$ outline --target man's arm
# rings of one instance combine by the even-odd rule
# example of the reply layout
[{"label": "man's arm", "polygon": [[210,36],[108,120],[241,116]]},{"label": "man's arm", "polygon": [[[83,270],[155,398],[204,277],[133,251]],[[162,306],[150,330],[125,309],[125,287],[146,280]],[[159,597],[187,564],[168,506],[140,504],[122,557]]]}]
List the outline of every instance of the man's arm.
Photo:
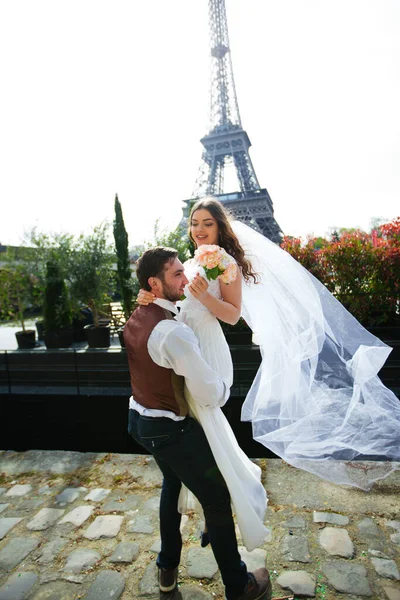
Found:
[{"label": "man's arm", "polygon": [[197,337],[189,327],[181,323],[169,320],[163,320],[155,327],[148,340],[148,350],[153,361],[160,366],[172,369],[175,373],[184,377],[187,386],[194,400],[201,406],[210,407],[224,406],[229,397],[229,388],[218,374],[206,363],[201,354]]}]

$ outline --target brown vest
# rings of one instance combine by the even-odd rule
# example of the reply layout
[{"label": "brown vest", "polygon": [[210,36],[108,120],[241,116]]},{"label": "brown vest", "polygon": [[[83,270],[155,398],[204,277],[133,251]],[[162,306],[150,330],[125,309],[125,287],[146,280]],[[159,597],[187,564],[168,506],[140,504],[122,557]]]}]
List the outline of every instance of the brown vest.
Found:
[{"label": "brown vest", "polygon": [[123,333],[127,354],[130,374],[132,393],[134,400],[143,406],[150,409],[159,409],[171,411],[180,416],[186,416],[188,412],[188,407],[183,395],[184,378],[176,374],[173,370],[158,366],[150,357],[147,347],[148,340],[152,331],[159,322],[166,319],[173,319],[173,314],[154,303],[147,306],[140,306],[134,311],[124,327]]}]

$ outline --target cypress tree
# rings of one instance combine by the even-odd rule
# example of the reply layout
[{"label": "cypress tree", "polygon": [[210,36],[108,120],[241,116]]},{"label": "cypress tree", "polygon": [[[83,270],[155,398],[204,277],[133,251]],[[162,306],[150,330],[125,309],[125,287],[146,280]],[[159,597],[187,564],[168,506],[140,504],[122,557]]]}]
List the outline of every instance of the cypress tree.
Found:
[{"label": "cypress tree", "polygon": [[113,225],[113,230],[117,259],[117,272],[121,290],[122,302],[125,318],[128,319],[133,309],[133,296],[132,275],[130,266],[128,246],[128,235],[125,228],[121,204],[116,193],[114,206],[115,210],[115,217]]}]

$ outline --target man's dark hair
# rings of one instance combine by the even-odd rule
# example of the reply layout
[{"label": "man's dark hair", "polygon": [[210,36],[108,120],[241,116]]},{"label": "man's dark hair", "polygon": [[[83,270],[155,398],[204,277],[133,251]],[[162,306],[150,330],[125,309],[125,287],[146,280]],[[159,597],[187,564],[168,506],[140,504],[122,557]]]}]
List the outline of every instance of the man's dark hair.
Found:
[{"label": "man's dark hair", "polygon": [[178,255],[178,251],[172,248],[158,246],[145,251],[143,254],[137,261],[137,268],[136,275],[139,281],[141,288],[151,292],[151,288],[148,282],[149,277],[157,277],[164,281],[164,271],[166,263],[172,263]]}]

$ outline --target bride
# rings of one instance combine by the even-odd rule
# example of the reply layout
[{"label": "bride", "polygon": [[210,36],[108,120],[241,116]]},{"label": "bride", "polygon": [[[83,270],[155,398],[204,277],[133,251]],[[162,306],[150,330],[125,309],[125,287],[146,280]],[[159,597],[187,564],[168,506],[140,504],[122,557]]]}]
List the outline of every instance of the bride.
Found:
[{"label": "bride", "polygon": [[[221,204],[214,199],[197,202],[193,208],[190,218],[189,234],[196,247],[215,244],[225,249],[235,260],[241,273],[229,286],[219,279],[208,281],[204,276],[204,271],[193,258],[185,262],[185,273],[190,282],[185,291],[186,298],[182,303],[181,310],[177,318],[190,327],[197,336],[203,357],[230,387],[233,381],[233,366],[230,351],[218,319],[234,325],[240,318],[241,308],[242,277],[245,281],[256,281],[257,277],[232,231],[228,218]],[[210,409],[197,405],[185,387],[185,395],[192,414],[203,427],[217,464],[227,484],[243,542],[249,551],[263,544],[268,531],[263,522],[267,504],[266,492],[261,480],[261,469],[246,456],[239,446],[232,430],[220,407]],[[183,485],[179,501],[179,509],[182,513],[195,506],[192,494]],[[147,304],[153,300],[153,294],[141,289],[138,298],[139,304]],[[206,545],[208,537],[204,533],[202,545]]]},{"label": "bride", "polygon": [[[196,203],[190,213],[189,234],[195,245],[216,244],[225,249],[236,261],[241,276],[228,286],[218,280],[207,283],[195,258],[185,262],[185,271],[190,282],[179,316],[197,335],[204,358],[232,384],[233,370],[229,349],[217,319],[235,324],[241,313],[260,343],[262,362],[242,409],[242,420],[252,421],[253,437],[293,466],[307,470],[334,483],[352,485],[366,490],[400,466],[394,462],[400,460],[400,404],[395,395],[382,384],[377,375],[391,349],[362,327],[320,282],[283,250],[247,226],[237,221],[231,223],[222,205],[216,199],[208,198]],[[188,397],[189,406],[204,428],[217,462],[228,486],[244,543],[249,549],[261,544],[266,532],[262,525],[266,503],[258,469],[241,451],[221,410],[200,408]],[[151,293],[140,291],[138,302],[146,304],[152,300]]]}]

